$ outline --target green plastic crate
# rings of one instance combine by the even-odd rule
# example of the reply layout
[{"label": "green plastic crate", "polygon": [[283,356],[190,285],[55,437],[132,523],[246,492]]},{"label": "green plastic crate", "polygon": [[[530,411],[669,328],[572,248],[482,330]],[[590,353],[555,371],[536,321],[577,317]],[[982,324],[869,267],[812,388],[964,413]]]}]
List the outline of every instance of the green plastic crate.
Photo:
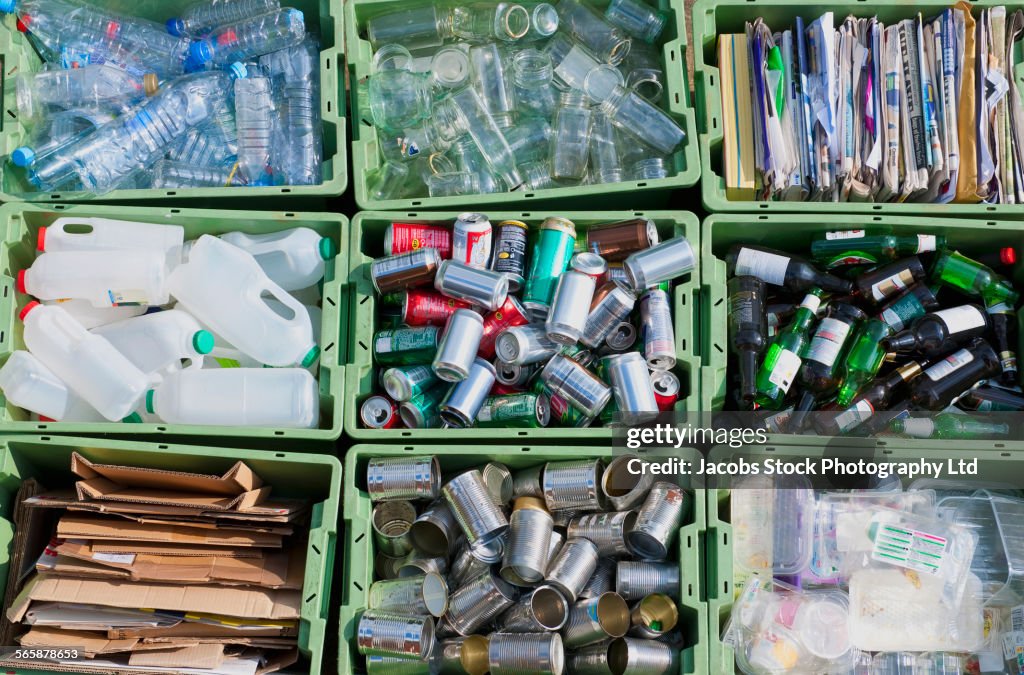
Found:
[{"label": "green plastic crate", "polygon": [[[723,643],[721,637],[723,629],[727,626],[732,606],[739,590],[735,582],[733,566],[733,528],[731,524],[729,490],[708,488],[705,492],[707,497],[707,530],[706,587],[710,621],[709,632],[709,673],[716,674],[739,673],[739,669],[734,669],[735,655],[732,647]],[[998,475],[998,481],[1005,484],[1024,485],[1024,452],[1019,450],[986,454],[983,459],[987,464],[986,472],[989,476]],[[923,443],[913,449],[884,449],[880,461],[898,461],[902,458],[917,460],[942,461],[949,459],[971,460],[978,456],[974,451],[959,449],[938,449],[932,444],[927,445]],[[742,454],[764,456],[769,453],[778,458],[800,458],[809,457],[815,460],[825,456],[827,451],[821,447],[798,447],[781,445],[744,449]]]},{"label": "green plastic crate", "polygon": [[[665,93],[660,103],[686,133],[686,140],[671,158],[670,169],[675,174],[663,179],[549,189],[448,197],[423,197],[387,200],[370,199],[367,190],[367,174],[381,165],[376,135],[368,109],[360,113],[359,90],[365,90],[367,77],[371,74],[372,49],[365,33],[365,24],[371,18],[391,11],[422,5],[421,0],[348,0],[345,4],[347,39],[347,57],[352,99],[352,160],[356,202],[361,208],[369,210],[393,210],[457,208],[471,202],[477,205],[494,205],[505,208],[528,208],[530,202],[552,202],[577,208],[614,207],[627,197],[632,208],[665,207],[668,197],[667,190],[694,186],[699,178],[699,160],[694,109],[691,104],[685,53],[687,48],[686,19],[683,3],[670,0],[657,0],[651,3],[670,15],[660,42],[665,68]],[[607,0],[595,0],[590,3],[601,8],[607,5]]]},{"label": "green plastic crate", "polygon": [[[13,499],[23,479],[35,478],[48,489],[72,488],[76,477],[69,471],[71,452],[78,452],[91,461],[199,473],[223,473],[240,459],[272,485],[276,496],[309,498],[314,501],[310,525],[298,642],[301,662],[283,672],[287,675],[315,675],[331,671],[333,655],[325,649],[325,640],[331,640],[327,629],[342,483],[342,466],[334,456],[273,452],[179,445],[168,445],[80,438],[25,435],[0,436],[0,495],[4,500],[0,523],[0,595],[6,585],[14,530],[9,518],[13,511]],[[9,672],[38,674],[45,671],[19,668]]]},{"label": "green plastic crate", "polygon": [[[359,406],[368,396],[382,391],[377,384],[372,356],[372,338],[376,328],[376,293],[368,275],[371,261],[382,256],[385,229],[393,222],[454,222],[458,212],[409,213],[360,212],[353,219],[350,252],[351,322],[352,330],[349,365],[347,371],[345,432],[361,441],[429,440],[500,441],[515,438],[547,443],[557,439],[569,439],[579,442],[611,442],[611,428],[593,428],[579,429],[553,426],[539,429],[366,429],[359,423]],[[676,281],[674,292],[674,310],[677,365],[674,371],[680,380],[682,395],[676,405],[677,412],[695,411],[697,403],[697,375],[700,364],[695,352],[697,341],[696,305],[699,288],[699,262],[696,270]],[[683,234],[698,251],[699,224],[695,214],[681,211],[617,212],[574,212],[552,211],[548,212],[491,212],[487,214],[493,224],[508,219],[522,220],[530,226],[531,236],[547,215],[559,215],[570,219],[576,224],[578,233],[596,224],[609,223],[641,216],[655,220],[662,240]]]},{"label": "green plastic crate", "polygon": [[100,217],[184,226],[186,241],[204,234],[221,234],[233,231],[264,233],[304,226],[330,237],[338,247],[340,254],[327,266],[322,295],[323,321],[318,343],[321,348],[319,375],[321,421],[318,429],[285,429],[194,425],[102,423],[49,423],[32,421],[24,410],[8,404],[0,393],[0,432],[63,433],[93,436],[110,434],[133,435],[153,434],[171,437],[206,437],[230,444],[242,438],[249,444],[288,443],[335,440],[342,431],[344,367],[347,343],[348,294],[345,280],[348,261],[346,249],[348,220],[344,215],[329,213],[295,213],[86,205],[36,205],[21,203],[0,206],[0,232],[4,233],[4,244],[0,248],[0,365],[13,351],[25,348],[18,313],[31,299],[15,292],[15,278],[18,271],[30,266],[35,257],[37,230],[64,216]]},{"label": "green plastic crate", "polygon": [[[356,650],[355,637],[359,616],[366,607],[368,590],[372,582],[375,555],[372,533],[369,526],[372,508],[365,484],[366,467],[369,459],[382,456],[436,454],[444,476],[491,461],[500,462],[515,470],[551,461],[561,461],[598,456],[610,462],[613,456],[611,448],[533,446],[529,447],[492,446],[482,453],[477,447],[451,446],[354,445],[345,458],[344,516],[346,536],[344,578],[339,625],[340,631],[338,673],[354,673],[361,658]],[[685,645],[681,653],[679,674],[705,674],[708,655],[707,612],[702,589],[704,580],[702,566],[704,550],[705,516],[704,491],[696,488],[692,508],[680,530],[677,542],[681,577],[680,617]],[[683,448],[674,455],[693,461],[697,456],[697,450]]]},{"label": "green plastic crate", "polygon": [[[924,233],[945,235],[948,246],[969,255],[974,251],[985,251],[1011,245],[1024,246],[1024,230],[1018,224],[1004,221],[943,220],[878,215],[854,220],[839,215],[715,214],[705,220],[702,227],[702,322],[706,328],[701,333],[700,411],[721,410],[727,397],[727,389],[730,385],[726,370],[729,351],[727,319],[727,283],[725,255],[733,244],[759,244],[803,255],[808,254],[812,235],[828,231],[858,228],[901,235]],[[1021,442],[977,441],[937,441],[939,447],[980,450],[1024,446]],[[831,444],[863,446],[867,443],[886,444],[890,447],[918,447],[918,440],[892,437],[875,441],[850,437],[837,440],[825,436]],[[773,443],[821,445],[823,436],[780,434],[771,436]],[[1013,281],[1017,285],[1024,288],[1024,270],[1018,267]],[[1020,332],[1022,349],[1024,347],[1024,332]]]},{"label": "green plastic crate", "polygon": [[[115,190],[98,197],[98,201],[145,201],[162,199],[180,203],[202,198],[244,200],[259,198],[320,200],[344,194],[348,184],[343,56],[344,28],[340,4],[329,0],[289,0],[281,4],[303,10],[308,30],[318,31],[320,36],[321,116],[323,123],[323,182],[319,185],[213,188]],[[83,192],[36,192],[25,178],[24,170],[12,166],[6,159],[14,149],[24,144],[28,137],[28,128],[18,117],[13,81],[17,74],[39,71],[42,61],[22,32],[17,32],[15,15],[5,15],[0,23],[0,61],[3,65],[0,83],[3,89],[4,111],[0,129],[0,201],[50,202],[91,200],[90,194]],[[89,0],[107,10],[154,20],[162,24],[192,4],[191,0]]]},{"label": "green plastic crate", "polygon": [[[697,0],[692,11],[695,105],[700,136],[701,192],[705,208],[711,212],[759,212],[770,213],[801,212],[809,209],[819,213],[846,214],[920,215],[1012,219],[1024,219],[1024,210],[1018,205],[957,204],[788,202],[733,201],[726,198],[724,178],[722,174],[723,130],[719,69],[717,65],[717,35],[744,32],[745,22],[762,16],[772,30],[779,31],[791,27],[796,16],[802,16],[807,25],[828,11],[833,11],[837,26],[848,15],[864,18],[876,16],[887,25],[901,19],[913,18],[920,11],[926,18],[953,6],[953,2],[942,0],[920,0],[914,3],[892,2],[888,0],[847,0],[835,3],[803,2],[796,0]],[[975,17],[982,9],[1004,4],[995,0],[972,0]],[[1014,74],[1019,86],[1024,85],[1024,64],[1018,64]]]}]

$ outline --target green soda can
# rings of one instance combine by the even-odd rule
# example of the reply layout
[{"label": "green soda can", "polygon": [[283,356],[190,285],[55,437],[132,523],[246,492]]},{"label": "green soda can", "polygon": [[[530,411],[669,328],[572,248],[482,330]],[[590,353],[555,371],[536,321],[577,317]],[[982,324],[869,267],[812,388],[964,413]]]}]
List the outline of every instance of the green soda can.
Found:
[{"label": "green soda can", "polygon": [[553,393],[538,376],[531,385],[531,392],[546,399],[548,403],[550,420],[557,422],[558,426],[579,428],[588,427],[593,420],[587,417],[558,395]]},{"label": "green soda can", "polygon": [[399,404],[399,414],[404,425],[411,429],[440,428],[442,424],[439,408],[449,389],[445,386],[436,386]]},{"label": "green soda can", "polygon": [[486,398],[476,418],[476,426],[483,428],[505,427],[514,428],[535,428],[546,427],[550,420],[550,408],[546,396],[531,393],[494,396]]},{"label": "green soda can", "polygon": [[373,350],[374,360],[381,365],[403,365],[424,364],[432,361],[437,350],[440,329],[435,326],[423,326],[423,327],[388,329],[380,331],[374,335],[373,344]]},{"label": "green soda can", "polygon": [[404,303],[406,294],[403,290],[390,293],[379,296],[378,302],[381,306],[398,307],[402,307]]},{"label": "green soda can", "polygon": [[579,363],[585,367],[590,367],[596,359],[595,354],[591,351],[578,343],[571,345],[566,345],[560,350],[560,354]]},{"label": "green soda can", "polygon": [[532,250],[529,271],[526,280],[522,303],[536,318],[545,316],[550,308],[552,298],[560,276],[567,269],[575,249],[576,233],[574,223],[568,219],[557,217],[549,217],[541,224]]},{"label": "green soda can", "polygon": [[430,365],[416,365],[412,366],[396,367],[389,368],[382,373],[381,383],[386,392],[394,401],[401,402],[407,401],[435,387],[440,381]]}]

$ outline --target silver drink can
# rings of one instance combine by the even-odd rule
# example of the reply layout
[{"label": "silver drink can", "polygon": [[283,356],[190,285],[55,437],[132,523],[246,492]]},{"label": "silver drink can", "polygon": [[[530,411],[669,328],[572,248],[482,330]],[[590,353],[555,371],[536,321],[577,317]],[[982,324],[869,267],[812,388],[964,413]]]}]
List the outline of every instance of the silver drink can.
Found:
[{"label": "silver drink can", "polygon": [[650,289],[641,298],[641,314],[643,325],[644,353],[649,368],[653,370],[670,370],[676,365],[676,349],[671,307],[667,293],[660,289]]},{"label": "silver drink can", "polygon": [[631,348],[636,342],[638,336],[636,327],[630,321],[624,321],[617,324],[608,335],[605,339],[605,344],[607,348],[615,352],[625,351]]},{"label": "silver drink can", "polygon": [[467,378],[476,356],[484,330],[483,319],[477,312],[467,309],[458,309],[451,315],[441,336],[432,367],[437,377],[446,382],[461,382]]},{"label": "silver drink can", "polygon": [[607,374],[610,380],[618,409],[618,413],[624,415],[627,424],[634,424],[651,418],[657,415],[659,411],[653,385],[645,358],[637,352],[625,352],[627,353],[607,357]]},{"label": "silver drink can", "polygon": [[597,417],[607,405],[612,395],[611,390],[606,384],[577,362],[559,354],[554,356],[543,369],[540,376],[543,382],[556,394],[564,399],[587,417]]},{"label": "silver drink can", "polygon": [[696,259],[690,243],[683,235],[668,240],[650,248],[635,252],[623,262],[629,285],[639,293],[664,281],[669,281],[693,270],[696,266]]},{"label": "silver drink can", "polygon": [[535,364],[525,365],[512,364],[499,360],[495,362],[496,376],[496,381],[501,384],[513,387],[525,387],[536,373],[538,368]]},{"label": "silver drink can", "polygon": [[571,345],[576,343],[585,327],[590,306],[596,286],[594,278],[578,271],[568,269],[559,279],[545,325],[548,338],[558,344]]},{"label": "silver drink can", "polygon": [[435,289],[447,297],[455,298],[484,308],[488,311],[493,312],[503,305],[508,293],[508,278],[502,274],[445,259],[439,266],[434,281]]},{"label": "silver drink can", "polygon": [[542,324],[531,324],[524,326],[516,326],[508,328],[501,332],[496,339],[495,348],[497,357],[503,362],[516,365],[528,365],[545,361],[558,352],[561,346],[548,338],[546,327]]},{"label": "silver drink can", "polygon": [[452,385],[440,407],[441,418],[452,427],[465,428],[472,426],[478,413],[495,382],[496,372],[493,365],[482,359],[476,358],[465,380]]},{"label": "silver drink can", "polygon": [[580,342],[591,349],[597,348],[606,340],[619,325],[627,320],[635,305],[636,299],[632,291],[624,284],[613,282],[603,286],[597,290],[589,309],[583,332],[580,337]]},{"label": "silver drink can", "polygon": [[457,218],[453,226],[452,260],[477,268],[486,269],[490,261],[492,245],[492,226],[487,216],[480,213],[462,213]]},{"label": "silver drink can", "polygon": [[596,253],[585,251],[574,254],[570,261],[570,267],[571,269],[585,274],[593,278],[596,283],[600,283],[606,276],[608,271],[608,265],[604,258]]}]

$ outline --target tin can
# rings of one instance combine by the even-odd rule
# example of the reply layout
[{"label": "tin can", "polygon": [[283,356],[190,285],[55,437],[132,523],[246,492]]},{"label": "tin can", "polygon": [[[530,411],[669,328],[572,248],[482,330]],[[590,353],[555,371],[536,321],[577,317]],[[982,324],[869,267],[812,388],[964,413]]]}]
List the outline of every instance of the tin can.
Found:
[{"label": "tin can", "polygon": [[524,278],[528,237],[528,227],[525,223],[515,220],[508,220],[498,223],[491,266],[492,270],[504,274],[509,280],[509,292],[517,292],[522,289],[525,282]]},{"label": "tin can", "polygon": [[547,364],[539,376],[555,393],[562,397],[587,417],[595,417],[600,414],[611,398],[612,394],[608,386],[576,361],[561,355],[556,355]]},{"label": "tin can", "polygon": [[630,321],[624,321],[617,324],[605,339],[605,346],[609,349],[615,352],[622,352],[630,349],[636,344],[638,335],[636,327]]},{"label": "tin can", "polygon": [[480,213],[462,213],[457,218],[454,224],[452,246],[452,259],[470,266],[482,269],[487,269],[490,261],[492,245],[492,226],[487,216]]},{"label": "tin can", "polygon": [[508,521],[502,509],[496,505],[491,497],[480,471],[476,469],[469,469],[449,480],[442,489],[442,494],[452,514],[464,533],[471,547],[480,544],[487,544],[504,535],[508,528]]},{"label": "tin can", "polygon": [[627,416],[627,423],[634,423],[654,417],[659,410],[652,382],[644,356],[636,352],[628,352],[623,354],[607,357],[608,361],[607,365],[608,375],[619,412]]},{"label": "tin can", "polygon": [[394,402],[385,397],[377,395],[366,399],[360,407],[360,418],[365,428],[380,429],[387,429],[394,428],[399,421],[398,408]]},{"label": "tin can", "polygon": [[531,392],[547,397],[551,421],[556,422],[558,426],[570,428],[586,428],[592,423],[593,418],[587,416],[575,408],[564,398],[557,394],[538,376],[531,386]]},{"label": "tin can", "polygon": [[531,393],[524,393],[512,395],[487,397],[477,415],[476,425],[483,428],[494,427],[525,428],[535,428],[546,427],[550,420],[550,409],[544,397]]},{"label": "tin can", "polygon": [[623,322],[628,318],[635,305],[636,299],[634,294],[626,285],[616,282],[610,282],[597,289],[590,305],[585,325],[580,337],[580,342],[591,349],[599,347],[612,332]]},{"label": "tin can", "polygon": [[396,255],[428,248],[436,249],[442,259],[447,259],[452,257],[452,232],[448,227],[421,223],[415,223],[393,222],[385,231],[384,249],[388,255]]},{"label": "tin can", "polygon": [[441,418],[450,425],[457,428],[466,428],[472,425],[489,392],[495,381],[495,371],[493,365],[482,359],[476,358],[470,370],[467,378],[451,387],[440,407]]},{"label": "tin can", "polygon": [[494,363],[496,371],[496,381],[503,385],[514,388],[521,388],[526,386],[540,368],[535,364],[526,365],[510,364],[499,360]]},{"label": "tin can", "polygon": [[421,617],[406,616],[373,610],[365,610],[359,620],[357,631],[357,647],[360,654],[425,659],[433,649],[435,640],[433,619],[429,616]]},{"label": "tin can", "polygon": [[546,328],[539,323],[508,328],[500,333],[495,344],[496,355],[502,361],[509,364],[524,365],[539,363],[546,360],[558,352],[560,346],[548,338]]},{"label": "tin can", "polygon": [[440,405],[447,392],[447,386],[435,386],[399,404],[399,414],[404,425],[409,429],[439,428],[442,424],[440,413]]},{"label": "tin can", "polygon": [[403,500],[436,499],[440,491],[441,472],[438,460],[433,456],[395,456],[374,458],[369,461],[366,471],[367,490],[372,502]]},{"label": "tin can", "polygon": [[558,279],[567,268],[573,254],[576,238],[575,224],[566,218],[549,217],[541,225],[531,255],[529,273],[527,277],[523,297],[523,304],[536,318],[546,316],[551,304]]},{"label": "tin can", "polygon": [[458,262],[445,260],[441,263],[434,278],[434,287],[445,296],[480,306],[491,312],[496,310],[505,302],[508,292],[508,279],[501,274],[485,269],[473,267]]},{"label": "tin can", "polygon": [[480,343],[478,354],[489,361],[495,357],[495,343],[499,334],[507,328],[529,324],[529,314],[516,297],[510,294],[500,308],[484,316],[484,331]]},{"label": "tin can", "polygon": [[683,489],[673,483],[662,481],[654,483],[639,511],[636,523],[628,535],[629,546],[640,559],[652,561],[665,561],[669,553],[669,545],[677,534],[684,517],[689,510],[691,499]]},{"label": "tin can", "polygon": [[641,299],[641,314],[643,325],[644,355],[650,368],[654,370],[669,370],[676,365],[676,354],[674,330],[671,309],[667,293],[659,289],[653,289],[644,293]]},{"label": "tin can", "polygon": [[651,248],[633,253],[625,260],[624,265],[630,287],[639,292],[652,287],[662,282],[671,280],[693,270],[696,266],[696,259],[690,243],[685,237],[680,236],[661,243]]},{"label": "tin can", "polygon": [[674,408],[679,399],[681,386],[679,379],[672,371],[664,370],[666,371],[653,371],[650,376],[659,410],[663,412],[671,412]]},{"label": "tin can", "polygon": [[427,556],[438,557],[445,561],[455,550],[455,545],[461,534],[461,530],[445,499],[439,499],[431,504],[418,515],[411,528],[410,535],[414,546],[416,550]]},{"label": "tin can", "polygon": [[416,508],[408,501],[384,501],[375,505],[371,515],[371,522],[373,537],[377,550],[391,557],[403,557],[413,549],[412,540],[409,533],[416,516]]},{"label": "tin can", "polygon": [[435,572],[423,575],[375,582],[368,588],[368,609],[389,611],[419,616],[428,615],[440,618],[447,610],[449,590],[443,577]]},{"label": "tin can", "polygon": [[438,348],[432,366],[435,373],[441,380],[448,382],[460,382],[467,377],[474,361],[483,331],[483,319],[474,311],[467,309],[459,309],[450,318],[441,336]]},{"label": "tin can", "polygon": [[608,265],[606,261],[598,254],[584,251],[574,254],[570,262],[570,269],[583,273],[593,278],[596,284],[602,284],[607,277]]},{"label": "tin can", "polygon": [[656,225],[652,219],[636,218],[629,220],[592,227],[585,234],[585,250],[599,255],[609,262],[625,260],[631,253],[650,248],[658,244],[660,240]]},{"label": "tin can", "polygon": [[424,326],[424,327],[389,329],[377,332],[374,336],[373,345],[373,351],[374,361],[380,365],[400,365],[423,364],[431,361],[437,350],[440,329],[435,326]]},{"label": "tin can", "polygon": [[436,386],[440,382],[431,367],[422,365],[389,368],[382,373],[382,385],[388,395],[396,402],[404,402]]},{"label": "tin can", "polygon": [[428,248],[397,255],[376,259],[370,263],[370,277],[378,294],[386,294],[428,284],[433,280],[441,262],[441,257],[436,249]]},{"label": "tin can", "polygon": [[594,278],[584,273],[574,270],[568,270],[560,277],[545,325],[548,338],[556,343],[575,346],[584,328],[596,285]]},{"label": "tin can", "polygon": [[411,289],[406,292],[402,307],[402,322],[406,325],[412,327],[428,325],[444,326],[457,309],[470,309],[470,304],[456,299],[447,297],[433,290],[419,289]]}]

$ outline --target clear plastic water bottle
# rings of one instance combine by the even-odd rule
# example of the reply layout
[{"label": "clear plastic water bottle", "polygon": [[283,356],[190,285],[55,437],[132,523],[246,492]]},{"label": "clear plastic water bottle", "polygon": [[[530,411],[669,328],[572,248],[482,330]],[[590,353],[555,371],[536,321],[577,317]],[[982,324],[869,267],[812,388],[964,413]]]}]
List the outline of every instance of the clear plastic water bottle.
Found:
[{"label": "clear plastic water bottle", "polygon": [[179,371],[165,378],[159,386],[147,392],[145,398],[146,411],[171,424],[197,424],[231,426],[296,428],[315,428],[319,422],[319,392],[316,379],[306,370],[298,368],[230,368],[226,369],[194,369]]},{"label": "clear plastic water bottle", "polygon": [[267,69],[272,79],[281,83],[285,111],[283,130],[285,149],[279,163],[286,183],[293,185],[311,185],[322,183],[322,132],[320,114],[319,85],[319,46],[314,38],[308,37],[299,45],[269,54],[261,58],[261,65]]},{"label": "clear plastic water bottle", "polygon": [[[184,368],[201,368],[205,358],[214,348],[214,335],[202,328],[195,318],[181,310],[173,309],[151,313],[95,328],[90,332],[104,337],[133,364],[148,375],[163,376]],[[182,361],[189,360],[187,367]]]},{"label": "clear plastic water bottle", "polygon": [[233,24],[223,25],[215,29],[207,39],[214,52],[212,61],[215,65],[222,66],[237,62],[245,62],[263,55],[298,45],[304,40],[306,33],[303,12],[293,8],[285,8],[273,13],[260,15]]},{"label": "clear plastic water bottle", "polygon": [[[45,163],[49,157],[94,132],[98,127],[110,122],[114,118],[106,114],[93,114],[75,110],[63,112],[53,115],[48,126],[39,126],[26,145],[16,148],[10,155],[11,163],[18,167],[29,169],[38,161]],[[74,180],[73,174],[69,179]]]},{"label": "clear plastic water bottle", "polygon": [[[177,299],[180,306],[237,348],[266,365],[282,367],[299,364],[305,367],[316,361],[319,355],[310,320],[304,306],[271,280],[250,253],[216,237],[203,234],[190,249],[188,261],[173,272],[168,281],[171,294]],[[289,316],[282,316],[267,305],[261,296],[277,299],[290,310]]]},{"label": "clear plastic water bottle", "polygon": [[118,67],[106,63],[74,69],[46,70],[31,74],[19,75],[16,79],[16,97],[19,113],[24,122],[38,122],[51,108],[69,109],[82,107],[112,111],[118,114],[149,95],[154,95],[160,86],[155,73],[148,73],[140,78]]},{"label": "clear plastic water bottle", "polygon": [[219,131],[209,123],[200,128],[193,128],[170,149],[167,154],[167,159],[197,168],[213,167],[225,164],[229,157],[234,156],[225,145]]},{"label": "clear plastic water bottle", "polygon": [[180,16],[169,19],[166,24],[168,32],[175,36],[203,37],[216,27],[226,24],[238,22],[248,18],[280,10],[280,0],[201,0],[187,7]]},{"label": "clear plastic water bottle", "polygon": [[317,283],[324,277],[326,266],[325,261],[332,259],[337,251],[334,241],[305,226],[266,234],[248,234],[241,232],[232,232],[219,236],[224,240],[250,253],[271,280],[287,291],[305,288]]},{"label": "clear plastic water bottle", "polygon": [[81,397],[108,420],[119,421],[130,415],[139,404],[148,387],[148,377],[134,365],[104,338],[89,332],[60,307],[31,302],[18,315],[24,323],[24,342],[29,351],[45,365],[73,391]]},{"label": "clear plastic water bottle", "polygon": [[40,190],[51,191],[77,178],[86,190],[101,193],[114,189],[135,171],[146,171],[163,156],[167,148],[191,129],[209,119],[215,107],[224,98],[231,76],[222,72],[211,72],[180,78],[135,109],[57,152],[51,153],[45,159],[37,157],[29,173],[29,179]]},{"label": "clear plastic water bottle", "polygon": [[235,162],[227,163],[216,166],[198,166],[190,163],[167,160],[161,160],[154,166],[152,186],[155,188],[170,189],[239,186],[245,186],[245,181],[241,175]]},{"label": "clear plastic water bottle", "polygon": [[59,56],[61,62],[90,63],[115,62],[139,73],[154,72],[162,79],[182,75],[188,62],[198,69],[213,57],[213,50],[209,44],[169,35],[164,26],[141,18],[121,16],[75,0],[0,0],[0,12],[18,14],[20,26],[26,29],[51,54]]},{"label": "clear plastic water bottle", "polygon": [[235,115],[238,134],[238,153],[239,171],[249,185],[269,185],[273,183],[273,176],[270,163],[276,118],[271,79],[257,76],[239,79],[234,82],[235,108]]},{"label": "clear plastic water bottle", "polygon": [[95,409],[79,396],[68,389],[67,385],[39,360],[28,351],[16,350],[0,368],[0,387],[8,403],[37,414],[42,419],[70,422],[102,422],[106,420]]}]

